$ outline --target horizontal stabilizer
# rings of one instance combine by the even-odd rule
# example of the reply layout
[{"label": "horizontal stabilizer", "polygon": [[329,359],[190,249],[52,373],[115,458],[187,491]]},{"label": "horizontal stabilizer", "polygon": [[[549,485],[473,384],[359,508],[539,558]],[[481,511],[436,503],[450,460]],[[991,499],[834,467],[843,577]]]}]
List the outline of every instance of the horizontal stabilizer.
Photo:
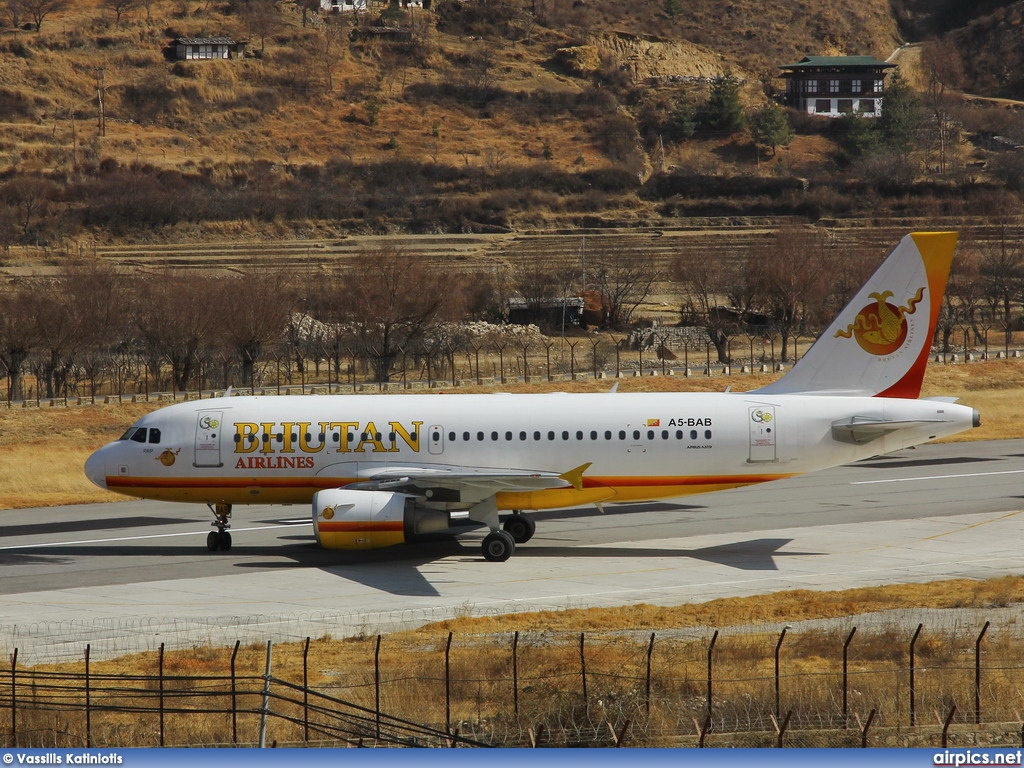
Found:
[{"label": "horizontal stabilizer", "polygon": [[904,429],[934,424],[947,423],[945,419],[888,420],[871,417],[855,416],[832,423],[832,436],[838,441],[860,445],[865,444],[891,433]]}]

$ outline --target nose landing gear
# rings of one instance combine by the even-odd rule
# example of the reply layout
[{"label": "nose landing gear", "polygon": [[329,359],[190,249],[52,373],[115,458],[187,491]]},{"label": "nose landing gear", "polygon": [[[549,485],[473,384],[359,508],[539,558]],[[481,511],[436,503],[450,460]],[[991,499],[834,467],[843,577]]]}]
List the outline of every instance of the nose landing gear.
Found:
[{"label": "nose landing gear", "polygon": [[230,504],[218,503],[214,505],[207,505],[216,519],[210,524],[218,529],[209,533],[207,539],[207,549],[212,552],[217,551],[230,551],[232,544],[231,534],[227,530],[230,526],[229,520],[232,509]]}]

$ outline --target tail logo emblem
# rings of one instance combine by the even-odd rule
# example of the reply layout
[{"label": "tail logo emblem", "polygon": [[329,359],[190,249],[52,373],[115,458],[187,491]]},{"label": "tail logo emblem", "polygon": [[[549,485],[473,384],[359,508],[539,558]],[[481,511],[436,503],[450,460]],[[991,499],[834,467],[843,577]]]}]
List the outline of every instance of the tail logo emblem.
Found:
[{"label": "tail logo emblem", "polygon": [[838,330],[835,334],[835,338],[846,338],[855,337],[860,347],[870,354],[881,356],[889,355],[899,350],[906,340],[909,328],[907,316],[915,313],[917,306],[923,299],[925,288],[921,286],[905,306],[896,306],[886,300],[894,296],[892,291],[868,294],[877,302],[865,307],[859,312],[854,321],[844,330]]}]

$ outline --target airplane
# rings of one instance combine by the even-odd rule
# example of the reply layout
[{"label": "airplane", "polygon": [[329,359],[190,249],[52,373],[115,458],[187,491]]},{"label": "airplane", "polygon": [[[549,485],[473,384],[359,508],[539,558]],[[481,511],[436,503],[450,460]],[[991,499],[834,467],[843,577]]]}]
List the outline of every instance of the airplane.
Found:
[{"label": "airplane", "polygon": [[780,380],[747,392],[691,393],[403,394],[232,396],[173,404],[140,418],[122,437],[91,454],[84,472],[99,487],[138,498],[205,503],[215,517],[206,544],[210,551],[229,551],[231,508],[246,504],[309,504],[316,541],[327,549],[374,549],[487,526],[481,550],[486,561],[504,561],[533,536],[537,525],[527,512],[676,498],[781,479],[903,449],[981,425],[978,411],[948,398],[918,399],[957,238],[956,232],[914,232],[904,238],[806,354]]}]

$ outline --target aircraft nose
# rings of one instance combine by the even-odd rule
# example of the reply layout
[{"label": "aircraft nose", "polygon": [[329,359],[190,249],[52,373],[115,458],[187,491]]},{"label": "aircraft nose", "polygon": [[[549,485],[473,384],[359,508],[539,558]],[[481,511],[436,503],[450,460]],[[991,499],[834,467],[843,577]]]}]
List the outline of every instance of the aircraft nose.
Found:
[{"label": "aircraft nose", "polygon": [[86,475],[91,482],[102,489],[107,490],[105,466],[105,462],[101,455],[103,452],[103,448],[90,455],[85,464],[84,470]]}]

